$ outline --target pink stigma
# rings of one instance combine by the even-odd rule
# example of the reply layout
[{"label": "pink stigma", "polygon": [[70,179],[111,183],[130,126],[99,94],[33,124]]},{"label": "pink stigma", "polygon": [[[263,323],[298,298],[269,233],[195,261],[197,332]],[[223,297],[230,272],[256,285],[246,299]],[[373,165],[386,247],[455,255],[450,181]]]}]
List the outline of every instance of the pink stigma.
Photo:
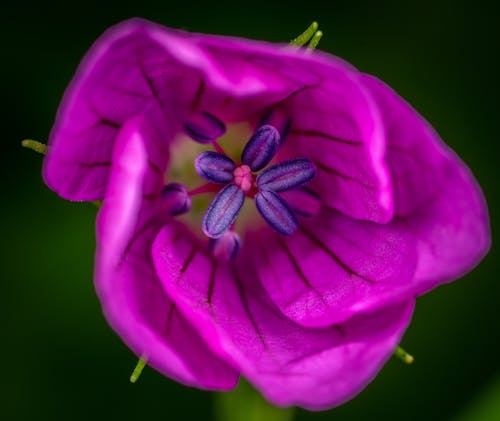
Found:
[{"label": "pink stigma", "polygon": [[252,175],[250,167],[247,165],[241,165],[235,169],[233,173],[234,177],[234,184],[240,187],[243,192],[248,193],[251,189],[254,183],[253,175]]}]

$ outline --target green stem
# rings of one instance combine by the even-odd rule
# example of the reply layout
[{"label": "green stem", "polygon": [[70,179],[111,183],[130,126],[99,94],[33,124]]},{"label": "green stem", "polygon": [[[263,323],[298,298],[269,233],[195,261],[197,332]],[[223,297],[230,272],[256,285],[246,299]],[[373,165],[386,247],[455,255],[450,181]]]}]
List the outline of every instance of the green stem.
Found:
[{"label": "green stem", "polygon": [[215,419],[219,421],[292,421],[294,416],[294,412],[293,408],[278,408],[270,404],[244,380],[240,379],[238,387],[232,391],[224,393],[217,393],[215,396]]}]

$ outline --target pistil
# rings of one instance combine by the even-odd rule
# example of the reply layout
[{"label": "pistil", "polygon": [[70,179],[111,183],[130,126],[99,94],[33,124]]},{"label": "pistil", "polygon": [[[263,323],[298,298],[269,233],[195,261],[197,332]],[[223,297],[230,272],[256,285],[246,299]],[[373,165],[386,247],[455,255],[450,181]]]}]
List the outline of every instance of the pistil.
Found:
[{"label": "pistil", "polygon": [[[185,126],[185,132],[198,143],[211,144],[215,150],[201,152],[196,158],[194,166],[197,174],[208,183],[188,191],[181,191],[175,184],[170,193],[175,199],[174,212],[187,209],[184,203],[194,195],[212,192],[216,193],[204,214],[201,225],[203,233],[210,238],[210,248],[213,255],[227,260],[235,257],[240,245],[239,235],[232,228],[246,198],[254,199],[257,211],[274,231],[282,235],[292,235],[298,227],[298,216],[312,216],[318,212],[319,200],[307,190],[301,189],[316,176],[316,168],[308,158],[299,158],[283,161],[273,165],[268,165],[275,157],[282,143],[282,132],[285,136],[290,123],[288,118],[280,113],[271,113],[265,116],[265,120],[279,122],[280,129],[269,123],[259,126],[244,147],[239,162],[229,157],[217,142],[217,135],[225,130],[224,124],[211,114],[202,113],[193,117]],[[298,196],[300,203],[307,199],[304,204],[294,204]],[[293,192],[286,197],[280,194]]]},{"label": "pistil", "polygon": [[254,178],[251,171],[250,167],[247,165],[241,165],[235,169],[233,173],[234,177],[234,184],[241,188],[245,194],[249,193],[254,185]]}]

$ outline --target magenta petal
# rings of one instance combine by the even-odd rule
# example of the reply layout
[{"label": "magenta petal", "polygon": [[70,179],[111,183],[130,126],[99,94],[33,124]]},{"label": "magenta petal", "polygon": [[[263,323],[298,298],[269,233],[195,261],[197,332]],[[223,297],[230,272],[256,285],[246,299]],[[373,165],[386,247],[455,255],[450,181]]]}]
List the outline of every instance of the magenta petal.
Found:
[{"label": "magenta petal", "polygon": [[189,243],[173,244],[174,237],[169,229],[165,228],[159,234],[153,245],[153,261],[165,289],[189,320],[196,325],[213,351],[225,358],[231,358],[234,364],[272,403],[282,406],[295,405],[314,410],[329,408],[338,405],[351,398],[369,383],[391,355],[410,319],[413,307],[413,299],[397,307],[387,308],[377,313],[354,318],[345,323],[321,329],[305,329],[292,322],[278,311],[260,285],[258,275],[250,265],[231,269],[227,264],[219,264],[200,252],[193,255]]},{"label": "magenta petal", "polygon": [[295,213],[300,216],[307,217],[315,216],[319,214],[321,207],[320,197],[314,192],[306,187],[303,187],[282,192],[281,191],[280,195]]},{"label": "magenta petal", "polygon": [[153,176],[148,161],[141,119],[135,119],[125,124],[119,132],[112,162],[110,179],[103,205],[99,213],[97,225],[96,287],[106,317],[112,327],[138,356],[145,355],[150,365],[166,375],[182,383],[206,389],[227,390],[235,386],[239,375],[224,362],[211,353],[197,331],[181,314],[162,289],[150,259],[150,248],[157,231],[164,225],[179,228],[160,207],[161,199],[144,200],[143,196],[148,185],[147,179]]},{"label": "magenta petal", "polygon": [[[66,93],[51,134],[44,166],[44,181],[59,194],[73,200],[105,199],[97,222],[96,287],[108,322],[137,355],[145,355],[152,367],[180,382],[205,389],[226,390],[235,386],[240,371],[275,405],[297,405],[314,410],[330,408],[351,398],[370,382],[398,344],[411,316],[416,295],[466,272],[486,253],[490,244],[488,214],[482,193],[467,168],[441,141],[425,121],[387,86],[336,58],[319,52],[310,55],[290,47],[233,38],[188,34],[136,19],[119,24],[104,34],[91,49]],[[181,204],[176,192],[161,199],[164,180],[173,141],[190,141],[181,136],[185,128],[200,141],[208,141],[224,130],[222,123],[247,122],[254,126],[263,120],[274,125],[287,141],[281,142],[276,164],[300,158],[312,161],[318,173],[306,186],[313,195],[298,206],[300,195],[284,194],[282,199],[272,191],[245,189],[242,180],[250,171],[241,166],[233,182],[220,191],[203,219],[203,229],[217,241],[202,241],[171,216],[172,206]],[[275,229],[283,225],[289,237],[281,237],[262,224],[242,229],[242,248],[237,234],[229,230],[246,197],[242,189],[255,200],[260,211]],[[246,152],[244,161],[258,169],[274,155],[273,145],[256,143]],[[272,177],[262,186],[281,190],[285,179]],[[223,183],[232,181],[232,164],[222,167]],[[289,207],[314,217],[298,221]]]},{"label": "magenta petal", "polygon": [[251,259],[243,263],[255,266],[264,288],[282,313],[298,324],[308,327],[321,327],[343,322],[358,314],[373,312],[414,297],[412,281],[416,264],[415,241],[400,223],[385,225],[351,219],[337,212],[326,209],[311,221],[303,220],[295,234],[289,238],[278,237],[269,233],[250,233],[247,237],[245,246],[255,251]]},{"label": "magenta petal", "polygon": [[467,166],[446,146],[428,123],[390,88],[374,77],[364,75],[361,80],[373,93],[384,113],[384,121],[386,126],[388,141],[388,154],[387,158],[394,184],[395,194],[395,209],[397,218],[405,224],[407,230],[417,239],[418,261],[415,277],[415,291],[419,294],[423,293],[443,282],[454,280],[472,269],[482,259],[489,249],[491,243],[489,221],[486,202],[480,188]]},{"label": "magenta petal", "polygon": [[[43,170],[44,179],[49,186],[63,197],[72,200],[98,200],[103,199],[109,174],[114,143],[121,126],[130,118],[141,115],[148,121],[150,128],[156,135],[150,146],[154,146],[156,150],[152,157],[168,155],[164,140],[170,141],[179,128],[178,116],[182,109],[178,104],[167,104],[162,100],[166,89],[156,90],[156,83],[147,63],[160,53],[160,48],[149,39],[145,31],[146,23],[140,20],[131,20],[111,28],[98,39],[82,61],[74,78],[65,93],[49,138],[49,147]],[[184,88],[179,82],[179,75],[165,70],[164,83],[170,82],[170,94],[175,95],[174,90],[178,89],[177,94]]]},{"label": "magenta petal", "polygon": [[[121,23],[105,32],[95,43],[79,66],[77,73],[66,91],[50,135],[48,153],[44,163],[43,173],[46,184],[60,195],[71,200],[98,200],[103,198],[109,174],[110,160],[117,133],[126,120],[138,115],[144,116],[158,140],[153,143],[158,150],[152,156],[164,156],[168,154],[167,147],[183,129],[183,125],[199,112],[205,112],[207,108],[214,109],[221,121],[246,121],[258,111],[266,109],[318,78],[311,75],[306,65],[310,59],[291,50],[278,49],[270,44],[230,38],[191,34],[166,28],[144,20],[133,19]],[[331,64],[340,68],[350,68],[339,59]],[[289,65],[283,66],[284,59]]]},{"label": "magenta petal", "polygon": [[356,79],[358,73],[331,69],[331,74],[321,84],[304,90],[291,98],[286,104],[286,109],[291,115],[292,125],[285,146],[294,149],[290,156],[306,157],[312,160],[317,170],[316,178],[310,185],[321,197],[324,204],[354,218],[383,223],[389,222],[393,218],[394,210],[392,183],[385,159],[386,141],[384,127],[379,108],[369,93]]}]

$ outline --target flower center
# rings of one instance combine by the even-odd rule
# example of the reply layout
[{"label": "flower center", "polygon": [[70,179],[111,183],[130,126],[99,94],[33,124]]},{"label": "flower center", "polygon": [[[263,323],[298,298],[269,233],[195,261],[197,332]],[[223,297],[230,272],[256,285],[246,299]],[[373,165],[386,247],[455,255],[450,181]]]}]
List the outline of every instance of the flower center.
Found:
[{"label": "flower center", "polygon": [[233,172],[234,180],[234,184],[239,187],[245,193],[249,193],[254,185],[254,178],[248,165],[243,164],[235,169]]},{"label": "flower center", "polygon": [[226,146],[222,147],[218,142],[218,138],[226,132],[225,125],[213,115],[205,112],[194,117],[185,124],[185,133],[199,145],[212,146],[213,150],[204,150],[194,158],[194,170],[206,183],[188,188],[176,183],[169,183],[162,192],[166,210],[173,215],[190,214],[202,211],[191,198],[200,195],[213,195],[210,204],[204,210],[201,222],[201,230],[210,240],[210,250],[215,257],[229,260],[235,257],[242,241],[236,231],[241,231],[241,221],[236,225],[236,219],[242,210],[247,199],[255,201],[251,206],[276,233],[287,236],[293,234],[298,227],[299,217],[313,216],[319,207],[319,199],[312,190],[303,187],[316,176],[316,168],[308,158],[289,159],[273,165],[268,165],[276,157],[282,142],[282,137],[288,131],[289,123],[280,125],[280,130],[270,123],[272,119],[266,119],[254,132],[244,147],[238,160],[228,156]]}]

